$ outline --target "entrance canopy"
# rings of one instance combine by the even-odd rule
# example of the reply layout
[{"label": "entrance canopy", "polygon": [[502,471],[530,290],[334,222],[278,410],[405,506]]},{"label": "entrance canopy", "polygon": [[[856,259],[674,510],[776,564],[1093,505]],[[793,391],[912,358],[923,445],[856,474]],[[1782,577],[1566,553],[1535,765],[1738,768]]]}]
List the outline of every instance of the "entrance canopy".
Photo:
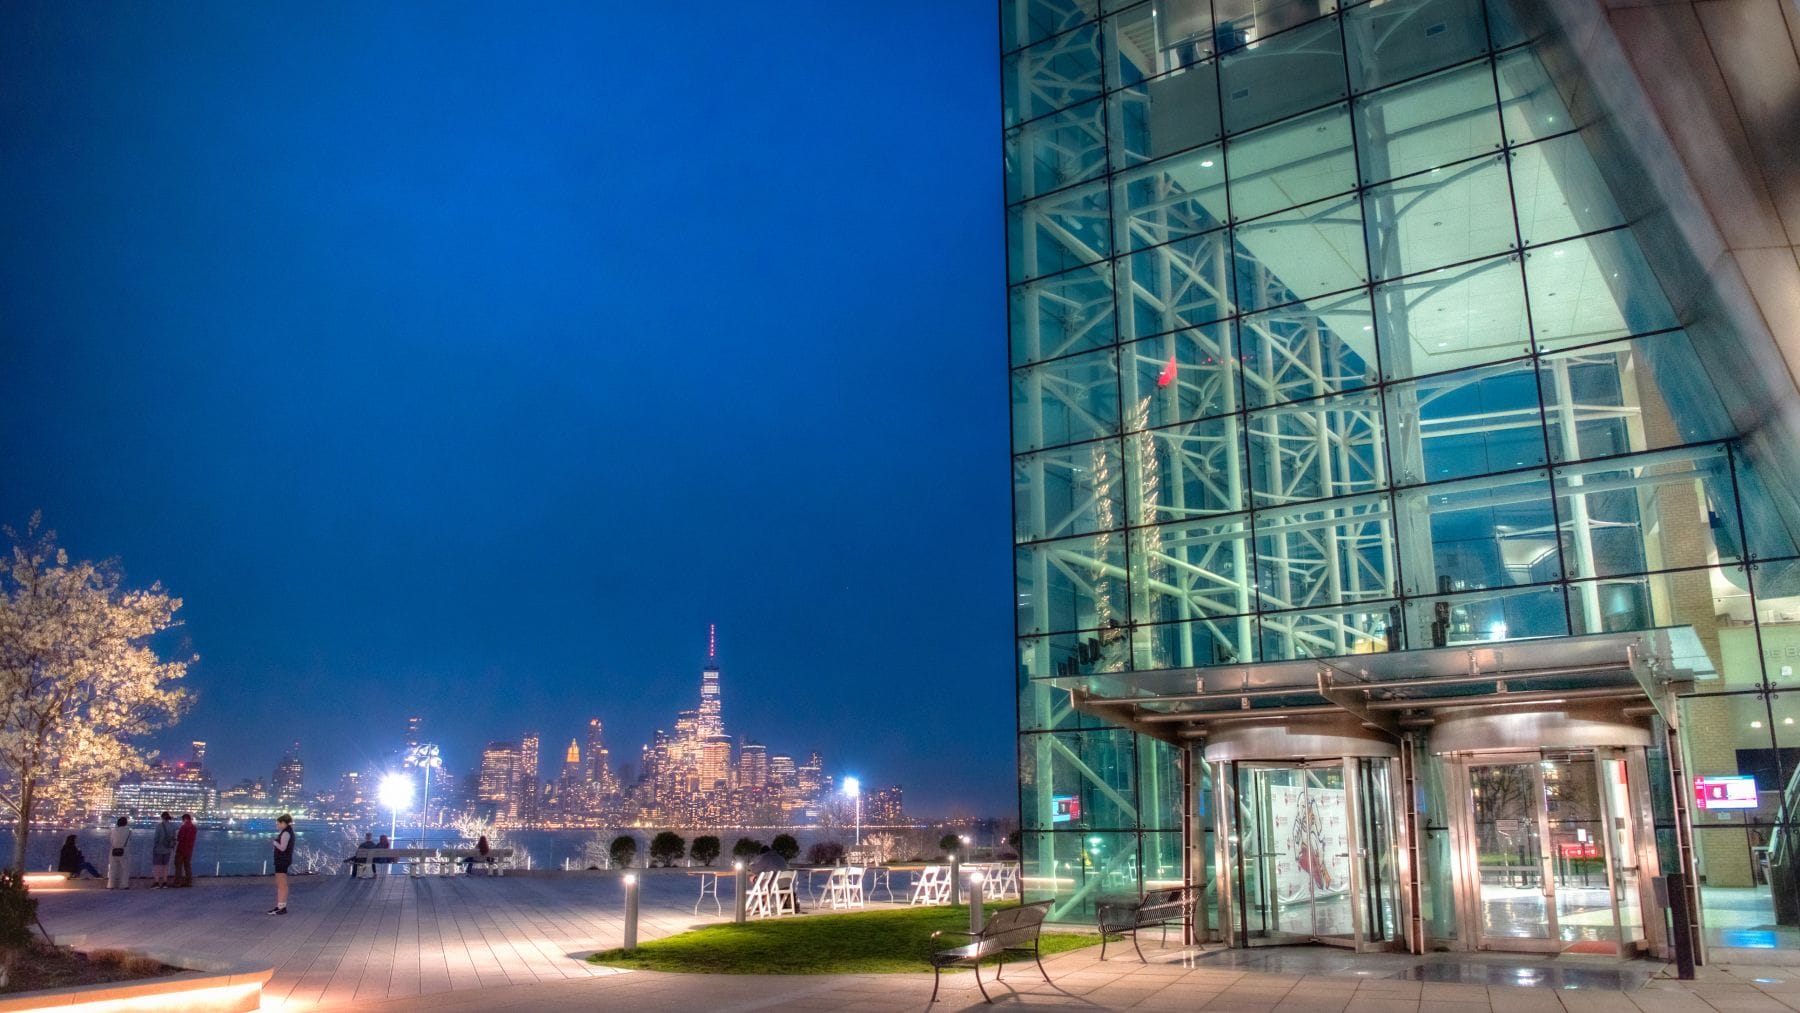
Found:
[{"label": "entrance canopy", "polygon": [[1672,683],[1717,680],[1718,674],[1691,626],[1628,632],[1476,644],[1420,650],[1132,673],[1126,672],[1057,677],[1048,682],[1070,692],[1073,708],[1159,739],[1178,743],[1201,739],[1219,722],[1281,718],[1309,714],[1354,714],[1368,727],[1396,733],[1403,712],[1474,706],[1539,705],[1647,697],[1666,719],[1667,690]]}]

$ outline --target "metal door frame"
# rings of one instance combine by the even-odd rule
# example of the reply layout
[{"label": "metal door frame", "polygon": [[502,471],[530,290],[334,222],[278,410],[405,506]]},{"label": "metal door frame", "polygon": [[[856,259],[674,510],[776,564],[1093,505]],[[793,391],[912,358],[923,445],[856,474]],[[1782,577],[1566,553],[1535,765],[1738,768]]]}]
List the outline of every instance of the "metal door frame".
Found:
[{"label": "metal door frame", "polygon": [[[1570,944],[1562,939],[1557,914],[1554,843],[1551,839],[1542,763],[1554,762],[1545,750],[1505,750],[1448,755],[1440,758],[1448,763],[1448,785],[1456,797],[1467,800],[1451,808],[1453,888],[1458,910],[1459,934],[1468,949],[1514,952],[1565,952]],[[1653,826],[1639,816],[1648,815],[1646,751],[1640,747],[1599,747],[1583,750],[1554,750],[1572,764],[1589,763],[1598,796],[1604,867],[1618,956],[1627,957],[1660,944],[1662,934],[1656,920],[1651,878],[1642,871],[1657,868]],[[1480,857],[1475,830],[1471,772],[1472,767],[1519,765],[1531,768],[1533,816],[1537,827],[1540,892],[1544,899],[1546,939],[1486,935],[1483,930]],[[1623,861],[1635,862],[1644,939],[1635,941],[1625,939],[1617,871]],[[1624,764],[1627,813],[1614,813],[1603,760],[1620,760]],[[1612,832],[1614,819],[1632,820],[1634,856],[1616,856]]]},{"label": "metal door frame", "polygon": [[[1392,940],[1369,941],[1364,909],[1367,886],[1364,864],[1370,856],[1361,832],[1367,803],[1359,777],[1359,759],[1391,759],[1341,756],[1315,759],[1254,759],[1214,761],[1211,765],[1215,827],[1214,883],[1218,886],[1219,930],[1229,945],[1235,948],[1318,943],[1360,951],[1392,949]],[[1242,847],[1234,849],[1240,824],[1239,774],[1241,769],[1329,769],[1336,766],[1345,784],[1345,846],[1351,875],[1347,900],[1351,911],[1351,930],[1348,936],[1320,935],[1316,930],[1310,934],[1280,932],[1278,911],[1272,913],[1278,928],[1262,938],[1251,938],[1247,922],[1248,908],[1243,870],[1247,857]],[[1390,846],[1397,846],[1404,829],[1391,811],[1388,817]],[[1389,768],[1390,796],[1394,782],[1394,770]],[[1252,860],[1260,860],[1266,856],[1259,854]]]}]

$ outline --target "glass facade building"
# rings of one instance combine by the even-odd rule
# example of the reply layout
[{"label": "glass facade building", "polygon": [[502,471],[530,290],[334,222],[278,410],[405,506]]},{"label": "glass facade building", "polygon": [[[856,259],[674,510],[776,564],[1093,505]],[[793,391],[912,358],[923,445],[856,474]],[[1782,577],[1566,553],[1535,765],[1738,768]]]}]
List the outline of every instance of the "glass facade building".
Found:
[{"label": "glass facade building", "polygon": [[[1003,0],[1000,11],[1011,382],[1021,843],[1029,899],[1053,897],[1055,918],[1087,921],[1098,899],[1173,884],[1196,889],[1195,935],[1244,944],[1312,938],[1370,948],[1668,949],[1651,908],[1655,875],[1686,875],[1712,947],[1800,945],[1800,880],[1790,870],[1789,791],[1800,761],[1800,550],[1783,467],[1746,442],[1712,335],[1672,301],[1626,191],[1634,182],[1598,144],[1591,118],[1547,65],[1542,30],[1524,1]],[[1505,906],[1528,894],[1545,928],[1516,935]],[[1739,794],[1703,810],[1696,778]]]}]

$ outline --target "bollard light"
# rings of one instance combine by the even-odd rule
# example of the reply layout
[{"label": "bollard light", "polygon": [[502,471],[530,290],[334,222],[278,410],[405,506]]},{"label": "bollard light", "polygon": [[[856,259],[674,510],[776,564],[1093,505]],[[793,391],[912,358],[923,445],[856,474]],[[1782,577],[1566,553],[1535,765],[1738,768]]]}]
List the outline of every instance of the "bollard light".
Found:
[{"label": "bollard light", "polygon": [[961,896],[962,885],[960,872],[961,868],[961,856],[959,851],[952,851],[950,855],[950,875],[951,891],[950,902],[953,906],[962,903]]},{"label": "bollard light", "polygon": [[623,878],[625,905],[624,930],[622,949],[628,951],[635,949],[637,944],[638,915],[639,903],[638,905],[637,875],[628,872]]},{"label": "bollard light", "polygon": [[733,864],[734,870],[735,893],[734,906],[734,922],[738,924],[746,923],[747,916],[747,872],[745,862],[736,860]]},{"label": "bollard light", "polygon": [[982,930],[984,914],[982,901],[984,892],[983,885],[985,878],[981,871],[973,871],[969,877],[969,931],[973,934],[979,934]]}]

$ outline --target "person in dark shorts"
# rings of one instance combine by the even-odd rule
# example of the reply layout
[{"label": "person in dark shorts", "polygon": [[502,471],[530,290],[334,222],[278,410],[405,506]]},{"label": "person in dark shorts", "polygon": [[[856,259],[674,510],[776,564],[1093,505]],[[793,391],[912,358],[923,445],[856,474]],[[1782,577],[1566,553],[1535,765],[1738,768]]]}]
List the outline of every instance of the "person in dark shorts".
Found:
[{"label": "person in dark shorts", "polygon": [[288,875],[295,849],[295,835],[290,814],[282,814],[277,819],[278,831],[273,841],[273,863],[276,891],[276,906],[266,913],[272,915],[286,915],[289,888]]}]

